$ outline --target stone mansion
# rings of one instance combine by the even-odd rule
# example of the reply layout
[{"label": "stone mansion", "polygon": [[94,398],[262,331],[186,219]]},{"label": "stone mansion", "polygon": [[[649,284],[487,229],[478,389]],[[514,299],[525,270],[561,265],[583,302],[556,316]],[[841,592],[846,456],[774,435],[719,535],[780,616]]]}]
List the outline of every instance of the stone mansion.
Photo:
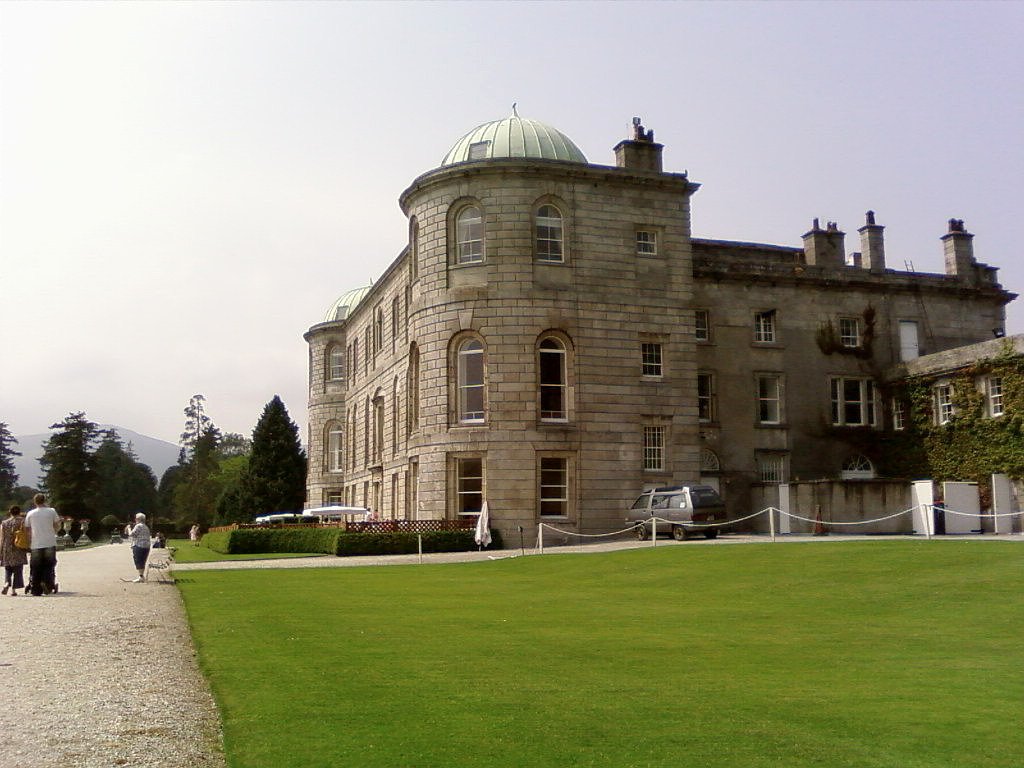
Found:
[{"label": "stone mansion", "polygon": [[888,469],[871,448],[871,436],[900,427],[884,374],[899,362],[1003,335],[1005,305],[1015,297],[997,282],[997,269],[975,261],[971,234],[955,219],[941,237],[946,273],[929,274],[888,269],[882,225],[868,211],[857,251],[848,254],[844,234],[835,223],[814,221],[799,247],[692,238],[690,201],[701,185],[662,168],[662,146],[635,118],[631,137],[614,146],[614,165],[591,164],[569,138],[550,126],[515,115],[476,127],[454,144],[437,168],[417,177],[399,198],[408,222],[408,244],[374,284],[348,291],[305,336],[309,346],[308,507],[334,503],[369,507],[382,518],[431,519],[477,515],[486,500],[493,525],[507,536],[543,521],[583,534],[622,529],[625,508],[646,487],[699,482],[718,487],[734,517],[750,512],[752,489],[796,479],[883,477]]}]

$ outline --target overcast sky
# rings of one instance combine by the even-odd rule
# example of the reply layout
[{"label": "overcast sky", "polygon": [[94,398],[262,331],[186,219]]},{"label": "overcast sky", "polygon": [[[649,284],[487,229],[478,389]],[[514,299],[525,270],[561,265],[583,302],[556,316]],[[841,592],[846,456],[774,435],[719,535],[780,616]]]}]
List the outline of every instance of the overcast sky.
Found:
[{"label": "overcast sky", "polygon": [[[396,199],[415,177],[437,166],[452,144],[475,125],[518,113],[556,126],[572,138],[593,163],[614,164],[612,149],[639,115],[665,146],[665,170],[684,171],[703,186],[692,202],[694,235],[798,246],[813,217],[839,222],[852,252],[869,207],[885,227],[888,266],[943,272],[941,238],[950,217],[965,219],[978,260],[996,266],[1006,289],[1023,292],[1024,60],[1024,3],[445,3],[267,2],[112,3],[2,2],[0,6],[0,269],[5,305],[0,330],[0,417],[16,435],[42,432],[72,411],[177,443],[190,395],[205,394],[209,414],[222,430],[250,434],[266,402],[279,393],[305,436],[307,352],[302,335],[341,293],[379,276],[402,249],[408,231]],[[1007,330],[1024,333],[1024,308],[1010,305]]]}]

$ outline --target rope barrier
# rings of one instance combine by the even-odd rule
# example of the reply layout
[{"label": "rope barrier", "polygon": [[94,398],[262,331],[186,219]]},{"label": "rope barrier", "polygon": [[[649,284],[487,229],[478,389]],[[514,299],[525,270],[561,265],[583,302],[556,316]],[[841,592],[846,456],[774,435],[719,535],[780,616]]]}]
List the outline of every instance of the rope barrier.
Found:
[{"label": "rope barrier", "polygon": [[979,511],[974,513],[962,512],[935,505],[934,508],[944,512],[956,515],[971,517],[1001,518],[1008,517],[1015,517],[1024,515],[1024,511],[1008,513],[997,513],[983,512]]},{"label": "rope barrier", "polygon": [[783,510],[779,510],[780,514],[784,514],[788,517],[813,524],[819,524],[831,526],[844,525],[850,526],[867,524],[889,520],[907,514],[912,513],[920,507],[916,506],[911,508],[889,515],[883,517],[859,521],[828,521],[803,517]]},{"label": "rope barrier", "polygon": [[586,538],[602,538],[614,536],[632,532],[636,527],[636,525],[609,533],[599,534],[584,534],[560,529],[546,523],[541,523],[540,527],[561,533]]},{"label": "rope barrier", "polygon": [[881,517],[858,521],[829,521],[799,515],[771,506],[745,516],[720,522],[703,523],[688,521],[671,520],[655,516],[639,521],[629,527],[608,533],[594,534],[586,534],[565,530],[546,523],[540,523],[538,527],[538,540],[533,551],[543,553],[542,532],[544,528],[559,533],[589,539],[607,538],[633,532],[641,525],[662,523],[670,527],[682,524],[689,528],[718,528],[738,524],[765,514],[771,515],[776,512],[793,519],[816,525],[833,526],[855,526],[883,522],[922,510],[935,509],[947,513],[967,517],[998,518],[1007,518],[1024,516],[1024,511],[1005,513],[977,512],[963,512],[936,505],[918,505]]}]

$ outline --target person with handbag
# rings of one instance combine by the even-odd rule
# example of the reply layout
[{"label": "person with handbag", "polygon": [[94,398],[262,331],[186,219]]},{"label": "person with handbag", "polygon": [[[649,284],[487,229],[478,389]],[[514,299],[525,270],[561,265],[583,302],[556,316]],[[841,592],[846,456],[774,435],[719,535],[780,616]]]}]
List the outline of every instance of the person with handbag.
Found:
[{"label": "person with handbag", "polygon": [[21,506],[14,505],[9,508],[9,516],[0,523],[0,563],[5,569],[5,582],[0,594],[16,596],[19,589],[24,589],[24,567],[28,560],[28,551],[30,547],[28,536],[28,531],[25,527]]},{"label": "person with handbag", "polygon": [[45,494],[37,493],[33,499],[36,506],[25,517],[25,526],[30,529],[31,547],[29,562],[30,566],[30,590],[33,597],[57,591],[57,585],[55,577],[56,559],[56,535],[61,527],[61,520],[55,509],[46,505]]}]

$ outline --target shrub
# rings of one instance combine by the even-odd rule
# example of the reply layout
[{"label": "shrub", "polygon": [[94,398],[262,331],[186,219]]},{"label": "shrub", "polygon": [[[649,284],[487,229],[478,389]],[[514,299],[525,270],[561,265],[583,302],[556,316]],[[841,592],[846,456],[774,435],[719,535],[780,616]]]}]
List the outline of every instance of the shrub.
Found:
[{"label": "shrub", "polygon": [[340,530],[333,528],[304,527],[306,528],[252,528],[210,532],[203,537],[201,544],[223,554],[243,554],[292,552],[305,553],[318,552],[330,554],[336,550],[335,540],[340,534]]},{"label": "shrub", "polygon": [[209,532],[202,536],[200,541],[200,545],[222,554],[231,554],[230,542],[232,531],[216,531],[214,532]]},{"label": "shrub", "polygon": [[[343,533],[338,537],[336,555],[343,556],[394,554],[412,554],[418,552],[418,534],[405,532],[374,532],[370,533]],[[463,530],[428,532],[422,534],[423,553],[471,551],[477,548],[473,530]],[[492,531],[492,548],[501,548],[500,533]]]},{"label": "shrub", "polygon": [[[309,528],[251,528],[209,532],[202,537],[201,545],[222,554],[248,554],[294,552],[304,553],[319,552],[344,556],[395,554],[412,554],[418,552],[417,533],[398,532],[347,533],[337,528]],[[476,549],[473,529],[422,533],[423,553],[470,551]],[[500,533],[493,531],[491,549],[501,548]]]}]

